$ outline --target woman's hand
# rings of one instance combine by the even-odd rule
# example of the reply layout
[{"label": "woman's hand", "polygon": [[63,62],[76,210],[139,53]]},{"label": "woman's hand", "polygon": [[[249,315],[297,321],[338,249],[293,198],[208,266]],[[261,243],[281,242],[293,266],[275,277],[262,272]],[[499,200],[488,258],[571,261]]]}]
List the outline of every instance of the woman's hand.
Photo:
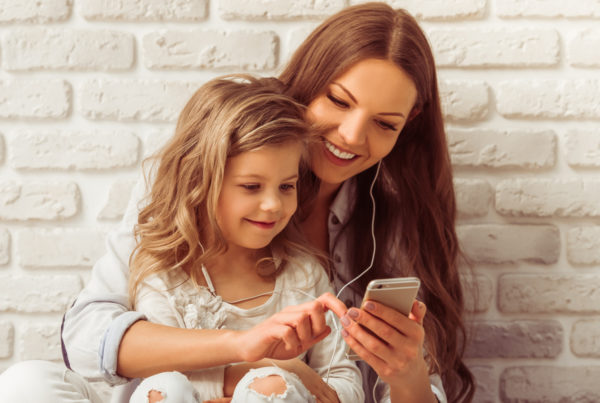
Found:
[{"label": "woman's hand", "polygon": [[249,330],[239,332],[237,343],[239,350],[240,361],[253,362],[265,358],[271,358],[284,360],[294,358],[326,337],[332,331],[326,323],[325,313],[331,308],[337,314],[342,316],[345,311],[345,306],[331,294],[327,293],[312,301],[299,305],[287,307]]},{"label": "woman's hand", "polygon": [[[392,401],[435,401],[430,386],[428,370],[424,357],[423,345],[425,334],[422,324],[426,311],[425,305],[418,301],[414,301],[409,318],[393,309],[374,301],[367,301],[362,309],[352,308],[340,319],[343,327],[342,334],[347,344],[366,362],[371,366],[383,381],[390,385],[391,389]],[[373,334],[364,329],[370,330]]]}]

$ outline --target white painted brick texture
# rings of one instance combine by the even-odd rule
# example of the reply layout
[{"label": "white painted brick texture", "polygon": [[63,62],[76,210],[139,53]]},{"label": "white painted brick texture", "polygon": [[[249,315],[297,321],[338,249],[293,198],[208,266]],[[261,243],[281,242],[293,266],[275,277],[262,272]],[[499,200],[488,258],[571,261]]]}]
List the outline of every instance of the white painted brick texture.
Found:
[{"label": "white painted brick texture", "polygon": [[0,219],[7,220],[53,220],[65,218],[75,215],[78,210],[80,196],[77,184],[65,182],[44,183],[40,182],[30,182],[20,183],[12,182],[0,182]]},{"label": "white painted brick texture", "polygon": [[72,7],[72,0],[21,0],[17,1],[11,0],[0,0],[0,23],[43,23],[63,21],[68,18]]},{"label": "white painted brick texture", "polygon": [[29,268],[54,268],[77,267],[91,267],[95,261],[99,259],[105,250],[104,239],[105,234],[101,231],[86,229],[61,228],[57,229],[23,229],[16,234],[16,253],[22,266]]},{"label": "white painted brick texture", "polygon": [[254,1],[240,0],[220,0],[218,10],[221,17],[227,20],[237,19],[258,20],[282,20],[304,18],[313,18],[326,17],[342,9],[346,4],[346,0],[258,0]]},{"label": "white painted brick texture", "polygon": [[143,46],[145,66],[152,69],[187,68],[209,68],[213,69],[232,68],[251,70],[269,70],[275,67],[278,38],[273,32],[229,31],[198,30],[188,31],[171,31],[151,33],[143,37]]},{"label": "white painted brick texture", "polygon": [[[484,16],[486,8],[486,0],[430,0],[426,1],[418,0],[388,0],[384,2],[395,8],[405,8],[418,19],[429,20],[465,20],[479,19]],[[350,0],[351,5],[361,4],[369,2],[371,0]]]},{"label": "white painted brick texture", "polygon": [[80,12],[83,17],[92,21],[130,21],[134,22],[145,21],[199,21],[204,19],[207,15],[207,10],[208,0],[123,0],[119,1],[105,0],[80,0],[78,3]]},{"label": "white painted brick texture", "polygon": [[[422,25],[436,57],[440,95],[454,177],[460,245],[465,258],[460,261],[468,330],[467,362],[477,379],[476,403],[599,401],[600,343],[600,165],[600,0],[385,0],[389,5],[408,9]],[[239,72],[276,76],[298,45],[321,21],[346,6],[368,2],[357,0],[0,0],[0,372],[16,361],[32,358],[60,361],[58,331],[61,315],[90,275],[90,268],[104,249],[104,234],[121,219],[142,160],[152,154],[172,135],[181,108],[202,83],[218,75]]]},{"label": "white painted brick texture", "polygon": [[134,58],[134,39],[131,34],[114,31],[69,30],[30,28],[14,30],[3,41],[4,66],[6,70],[63,69],[74,70],[125,70],[132,67]]},{"label": "white painted brick texture", "polygon": [[15,132],[9,142],[9,146],[12,152],[9,164],[13,167],[19,169],[40,169],[44,168],[71,169],[103,169],[132,166],[137,162],[139,141],[136,135],[130,132],[120,131],[102,132],[95,130],[88,133],[78,132]]},{"label": "white painted brick texture", "polygon": [[14,80],[0,80],[0,118],[22,118],[45,119],[59,119],[67,117],[71,107],[71,87],[66,81],[53,79],[49,80],[30,80],[16,79]]}]

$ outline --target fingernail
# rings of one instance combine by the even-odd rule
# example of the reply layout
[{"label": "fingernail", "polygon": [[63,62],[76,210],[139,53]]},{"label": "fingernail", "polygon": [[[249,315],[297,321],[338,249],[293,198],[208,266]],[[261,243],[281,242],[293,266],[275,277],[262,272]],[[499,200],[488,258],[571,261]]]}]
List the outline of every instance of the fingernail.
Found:
[{"label": "fingernail", "polygon": [[341,324],[345,327],[349,326],[350,324],[350,320],[345,316],[343,316],[340,320]]},{"label": "fingernail", "polygon": [[359,314],[358,310],[354,309],[350,309],[348,312],[348,316],[353,319],[354,319],[358,318]]},{"label": "fingernail", "polygon": [[344,328],[343,330],[342,328],[341,333],[343,337],[347,337],[349,334]]},{"label": "fingernail", "polygon": [[375,305],[371,302],[367,302],[364,306],[365,310],[370,311],[374,311],[375,307]]},{"label": "fingernail", "polygon": [[423,303],[419,301],[418,302],[418,307],[419,311],[423,311],[425,307],[424,303]]}]

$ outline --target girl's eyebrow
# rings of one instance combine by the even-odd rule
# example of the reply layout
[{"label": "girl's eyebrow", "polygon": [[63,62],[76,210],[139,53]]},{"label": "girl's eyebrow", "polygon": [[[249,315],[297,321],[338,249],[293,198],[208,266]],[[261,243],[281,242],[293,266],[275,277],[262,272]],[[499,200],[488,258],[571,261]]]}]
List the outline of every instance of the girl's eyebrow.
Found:
[{"label": "girl's eyebrow", "polygon": [[[234,178],[253,179],[266,179],[266,177],[261,175],[255,174],[241,174],[239,175],[235,175]],[[298,174],[295,174],[281,180],[286,181],[300,178]]]},{"label": "girl's eyebrow", "polygon": [[[341,84],[337,82],[332,82],[332,85],[336,85],[337,86],[344,91],[347,95],[354,103],[358,104],[358,102],[351,92]],[[405,115],[403,113],[399,112],[380,112],[382,113],[377,113],[377,115],[386,116],[398,116],[402,117],[406,119]]]}]

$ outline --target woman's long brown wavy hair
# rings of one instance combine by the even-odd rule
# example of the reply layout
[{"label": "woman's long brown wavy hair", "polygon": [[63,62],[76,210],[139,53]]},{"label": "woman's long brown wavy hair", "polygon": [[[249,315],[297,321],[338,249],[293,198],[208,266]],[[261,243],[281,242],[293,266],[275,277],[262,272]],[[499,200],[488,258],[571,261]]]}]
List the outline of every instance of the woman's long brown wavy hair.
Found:
[{"label": "woman's long brown wavy hair", "polygon": [[[284,86],[275,78],[258,79],[245,75],[216,78],[203,85],[190,99],[179,116],[174,135],[156,156],[144,162],[153,164],[146,182],[152,184],[147,204],[141,211],[134,231],[137,244],[130,258],[129,297],[134,306],[138,285],[151,274],[182,269],[198,284],[201,277],[199,269],[204,262],[226,250],[227,246],[215,219],[215,213],[228,158],[250,151],[291,142],[307,143],[310,129],[305,120],[305,107],[284,94]],[[307,252],[296,225],[292,222],[270,243],[281,253],[283,260]]]},{"label": "woman's long brown wavy hair", "polygon": [[[383,3],[369,3],[345,9],[329,18],[312,32],[295,53],[279,78],[288,86],[289,94],[306,106],[324,91],[329,84],[357,62],[371,58],[391,61],[410,76],[419,94],[413,110],[414,117],[407,122],[391,152],[383,159],[374,190],[376,202],[376,234],[378,246],[373,271],[353,285],[361,294],[370,279],[414,274],[422,280],[421,296],[429,309],[424,322],[430,371],[441,374],[449,401],[471,401],[474,393],[474,378],[462,360],[466,336],[463,318],[463,296],[457,263],[460,252],[455,227],[456,207],[451,168],[441,110],[434,59],[427,39],[413,17],[403,10],[396,10]],[[373,167],[357,175],[358,190],[355,209],[349,228],[370,228],[371,212],[369,189],[375,171]],[[350,249],[357,274],[370,264],[370,248],[364,248],[365,231],[355,231]],[[389,262],[389,248],[399,243],[402,262]]]}]

